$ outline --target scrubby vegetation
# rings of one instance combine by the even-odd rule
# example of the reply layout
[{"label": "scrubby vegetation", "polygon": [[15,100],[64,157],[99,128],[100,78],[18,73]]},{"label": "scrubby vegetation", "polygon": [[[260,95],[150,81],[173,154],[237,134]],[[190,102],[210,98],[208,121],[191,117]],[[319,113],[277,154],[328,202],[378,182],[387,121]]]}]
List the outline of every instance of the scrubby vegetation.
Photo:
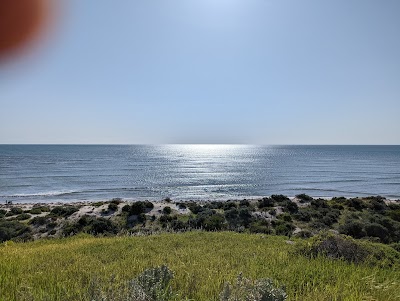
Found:
[{"label": "scrubby vegetation", "polygon": [[[156,233],[166,231],[187,231],[198,229],[209,231],[230,231],[279,235],[290,237],[307,238],[328,230],[334,231],[354,238],[384,243],[395,247],[400,241],[400,202],[388,201],[382,197],[348,198],[343,197],[328,199],[313,198],[304,194],[299,194],[293,200],[283,195],[273,195],[256,200],[245,200],[220,202],[216,201],[202,202],[178,202],[168,199],[164,206],[155,208],[154,204],[148,201],[124,202],[120,199],[113,199],[108,202],[91,203],[92,209],[82,214],[78,214],[79,206],[34,206],[29,210],[23,210],[17,206],[12,206],[7,209],[0,209],[0,221],[18,221],[33,235],[24,237],[59,237],[73,235],[83,232],[98,235],[114,235],[118,233],[132,234],[143,233]],[[20,239],[20,231],[8,231],[7,239]],[[97,214],[92,213],[97,210]]]}]

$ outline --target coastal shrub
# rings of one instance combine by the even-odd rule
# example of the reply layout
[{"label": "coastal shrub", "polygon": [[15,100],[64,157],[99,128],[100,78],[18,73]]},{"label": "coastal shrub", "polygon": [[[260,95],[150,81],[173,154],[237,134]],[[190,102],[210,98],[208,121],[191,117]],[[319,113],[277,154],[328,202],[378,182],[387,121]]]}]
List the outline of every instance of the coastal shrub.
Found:
[{"label": "coastal shrub", "polygon": [[224,286],[222,291],[220,294],[220,301],[244,301],[248,300],[255,301],[284,301],[288,298],[284,288],[277,288],[271,279],[262,279],[254,281],[244,278],[242,274],[238,275],[236,283],[233,285],[228,282]]},{"label": "coastal shrub", "polygon": [[366,224],[364,230],[365,228],[366,235],[370,237],[375,237],[379,238],[381,242],[387,243],[389,239],[389,236],[388,229],[381,225],[382,224],[374,223],[369,223],[371,224]]},{"label": "coastal shrub", "polygon": [[339,210],[339,211],[344,210],[344,206],[342,204],[335,202],[330,202],[330,207],[334,209]]},{"label": "coastal shrub", "polygon": [[313,237],[306,241],[307,242],[297,244],[296,247],[295,252],[307,257],[314,258],[322,255],[332,259],[339,259],[354,263],[364,263],[372,265],[377,265],[383,267],[389,267],[400,262],[400,253],[396,251],[388,246],[361,240],[355,240],[349,237],[345,237],[328,233],[324,233]]},{"label": "coastal shrub", "polygon": [[42,226],[46,224],[49,220],[49,218],[45,216],[36,216],[30,220],[29,223],[29,224],[37,226]]},{"label": "coastal shrub", "polygon": [[240,226],[243,226],[247,228],[254,219],[249,209],[245,207],[246,208],[238,208],[240,209],[235,208],[225,211],[224,215],[229,224],[231,228],[231,229],[235,229]]},{"label": "coastal shrub", "polygon": [[311,207],[315,208],[313,209],[327,208],[329,207],[328,204],[327,200],[319,198],[317,199],[312,199],[310,202]]},{"label": "coastal shrub", "polygon": [[172,289],[170,283],[174,276],[172,271],[166,266],[162,266],[154,268],[148,269],[130,281],[118,286],[114,285],[110,288],[106,290],[102,289],[97,280],[98,279],[92,279],[87,294],[89,300],[94,301],[167,301],[172,299],[173,295]]},{"label": "coastal shrub", "polygon": [[97,218],[93,220],[92,220],[89,226],[88,233],[94,234],[95,235],[108,233],[113,234],[117,234],[118,232],[118,227],[110,220],[102,218]]},{"label": "coastal shrub", "polygon": [[285,202],[283,206],[283,210],[286,212],[288,212],[292,214],[298,212],[299,208],[297,204],[294,202],[289,200]]},{"label": "coastal shrub", "polygon": [[31,231],[30,227],[24,224],[17,221],[0,220],[0,242],[3,242],[9,240],[19,240],[23,241],[30,240],[31,238]]},{"label": "coastal shrub", "polygon": [[257,205],[259,209],[272,207],[275,206],[275,200],[271,198],[265,197],[260,200],[258,200],[258,205]]},{"label": "coastal shrub", "polygon": [[204,205],[204,208],[215,209],[222,209],[224,205],[224,202],[220,201],[211,201]]},{"label": "coastal shrub", "polygon": [[42,212],[40,208],[39,207],[35,207],[33,208],[28,212],[35,215],[41,214]]},{"label": "coastal shrub", "polygon": [[398,252],[400,252],[400,242],[396,243],[394,243],[390,244],[390,248],[391,247],[397,251]]},{"label": "coastal shrub", "polygon": [[108,234],[117,234],[119,229],[115,223],[110,220],[101,217],[97,217],[99,218],[83,215],[77,222],[67,223],[63,226],[62,232],[65,236],[74,235],[83,232],[89,233],[94,235],[110,233]]},{"label": "coastal shrub", "polygon": [[7,212],[6,210],[2,209],[0,209],[0,218],[6,217],[5,216]]},{"label": "coastal shrub", "polygon": [[301,194],[296,195],[296,198],[300,200],[301,203],[310,202],[314,199],[310,196],[306,194],[303,193]]},{"label": "coastal shrub", "polygon": [[188,222],[188,226],[191,228],[201,228],[207,231],[212,231],[223,230],[227,228],[227,224],[223,214],[221,214],[216,212],[215,210],[205,209],[198,213],[198,215],[194,217],[189,218]]},{"label": "coastal shrub", "polygon": [[292,216],[290,214],[286,213],[283,213],[279,215],[278,218],[278,219],[288,222],[292,222]]},{"label": "coastal shrub", "polygon": [[147,219],[146,215],[144,213],[140,213],[142,214],[139,214],[137,219],[139,223],[145,224],[145,223]]},{"label": "coastal shrub", "polygon": [[288,222],[280,220],[275,220],[271,222],[274,227],[276,236],[277,235],[288,236],[290,237],[295,229],[295,226],[290,222]]},{"label": "coastal shrub", "polygon": [[127,204],[123,206],[121,210],[123,211],[121,212],[130,212],[131,208],[128,204]]},{"label": "coastal shrub", "polygon": [[172,220],[170,225],[173,230],[178,231],[184,230],[188,228],[188,227],[187,223],[186,223],[181,220]]},{"label": "coastal shrub", "polygon": [[186,209],[188,207],[183,203],[179,203],[177,204],[179,209],[182,210]]},{"label": "coastal shrub", "polygon": [[162,212],[164,212],[162,213],[168,215],[172,213],[172,209],[168,206],[167,206],[165,207],[164,207]]},{"label": "coastal shrub", "polygon": [[18,220],[26,220],[31,218],[31,215],[27,213],[23,213],[19,215],[15,218]]},{"label": "coastal shrub", "polygon": [[361,238],[366,236],[365,230],[364,229],[364,225],[361,221],[357,220],[347,219],[344,224],[340,225],[339,229],[339,233],[351,236],[354,238]]},{"label": "coastal shrub", "polygon": [[366,206],[365,202],[360,199],[356,198],[352,198],[347,200],[346,204],[349,208],[353,208],[355,210],[360,211],[366,208]]},{"label": "coastal shrub", "polygon": [[296,237],[300,238],[305,239],[309,238],[313,236],[312,232],[308,230],[302,230],[298,232],[295,234],[295,238]]},{"label": "coastal shrub", "polygon": [[201,225],[206,231],[217,231],[221,230],[226,229],[226,221],[223,215],[219,213],[214,213],[216,214],[213,214],[204,219],[204,220]]},{"label": "coastal shrub", "polygon": [[375,198],[370,198],[368,199],[369,201],[367,205],[370,210],[381,213],[387,209],[388,209],[388,207],[385,202],[383,198],[379,198],[373,197]]},{"label": "coastal shrub", "polygon": [[105,202],[100,201],[98,202],[94,202],[92,205],[95,207],[99,207],[105,204],[103,203]]},{"label": "coastal shrub", "polygon": [[20,214],[24,213],[23,212],[23,210],[21,208],[17,207],[12,207],[6,214],[6,216],[12,216]]},{"label": "coastal shrub", "polygon": [[203,208],[201,205],[200,205],[194,202],[190,203],[189,202],[188,207],[189,209],[192,213],[197,214],[204,209]]},{"label": "coastal shrub", "polygon": [[347,200],[347,198],[346,198],[342,196],[343,197],[333,197],[331,200],[339,204],[345,204]]},{"label": "coastal shrub", "polygon": [[71,216],[71,215],[79,210],[77,207],[67,205],[69,206],[57,206],[53,208],[50,212],[51,215],[57,217],[66,217]]},{"label": "coastal shrub", "polygon": [[307,222],[311,221],[311,215],[308,209],[309,208],[301,208],[299,211],[292,215],[293,219],[300,221]]},{"label": "coastal shrub", "polygon": [[154,208],[154,204],[151,202],[146,200],[144,203],[145,207],[145,208],[150,209],[150,210]]},{"label": "coastal shrub", "polygon": [[326,225],[323,221],[318,219],[316,219],[312,220],[309,224],[309,227],[314,230],[318,230],[318,231],[320,230],[327,229],[330,227]]},{"label": "coastal shrub", "polygon": [[392,219],[398,222],[400,222],[400,209],[395,209],[397,210],[392,210],[387,213],[388,216]]},{"label": "coastal shrub", "polygon": [[272,229],[270,223],[266,220],[258,220],[253,222],[252,222],[249,227],[249,231],[252,233],[257,233],[270,234],[272,233]]},{"label": "coastal shrub", "polygon": [[387,204],[388,208],[391,210],[400,210],[400,200],[398,200],[394,203],[391,203]]},{"label": "coastal shrub", "polygon": [[142,273],[135,279],[131,282],[137,284],[137,285],[147,297],[146,300],[159,301],[165,301],[169,300],[172,296],[172,291],[170,283],[174,276],[172,271],[166,266],[162,264],[162,266],[146,270]]},{"label": "coastal shrub", "polygon": [[118,210],[118,204],[114,202],[110,202],[112,203],[109,203],[108,208],[109,211],[113,211],[114,212]]},{"label": "coastal shrub", "polygon": [[224,211],[229,210],[233,208],[237,208],[237,204],[236,203],[232,201],[228,201],[228,202],[223,203],[223,208],[222,208]]},{"label": "coastal shrub", "polygon": [[324,224],[329,227],[333,225],[333,224],[337,222],[337,217],[336,219],[335,215],[331,214],[326,214],[328,215],[323,216],[322,220],[321,220],[323,224]]},{"label": "coastal shrub", "polygon": [[46,226],[47,229],[51,229],[56,227],[57,225],[57,223],[55,222],[49,222]]},{"label": "coastal shrub", "polygon": [[239,207],[248,207],[250,206],[250,202],[248,200],[244,199],[239,202]]},{"label": "coastal shrub", "polygon": [[50,212],[50,208],[48,206],[34,205],[31,210],[30,209],[28,213],[33,214],[35,215],[40,214],[44,212]]},{"label": "coastal shrub", "polygon": [[283,195],[279,194],[281,195],[271,195],[271,197],[270,198],[274,200],[274,201],[279,203],[284,202],[290,199],[287,196]]},{"label": "coastal shrub", "polygon": [[145,203],[141,201],[137,201],[139,202],[133,202],[130,208],[130,215],[138,215],[142,213],[145,213],[146,209]]},{"label": "coastal shrub", "polygon": [[109,202],[117,205],[118,205],[122,203],[122,198],[114,198]]},{"label": "coastal shrub", "polygon": [[177,220],[177,217],[175,216],[167,215],[163,215],[159,217],[159,221],[162,227],[165,228],[171,224],[174,220]]}]

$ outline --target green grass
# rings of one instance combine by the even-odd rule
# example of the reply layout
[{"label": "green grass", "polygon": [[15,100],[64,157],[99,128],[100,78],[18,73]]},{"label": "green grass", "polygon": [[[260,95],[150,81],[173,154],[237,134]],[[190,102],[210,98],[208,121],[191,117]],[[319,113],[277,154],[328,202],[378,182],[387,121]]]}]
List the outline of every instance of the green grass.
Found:
[{"label": "green grass", "polygon": [[385,269],[363,265],[349,264],[339,260],[331,260],[324,258],[307,259],[301,255],[294,255],[292,251],[294,246],[287,243],[285,237],[243,234],[227,232],[214,233],[200,232],[191,232],[179,234],[165,234],[142,237],[126,237],[96,238],[84,235],[64,239],[50,240],[42,240],[26,243],[5,243],[0,248],[0,301],[23,300],[87,300],[87,291],[94,279],[104,288],[116,287],[133,278],[147,268],[166,264],[175,274],[172,284],[180,299],[205,300],[217,300],[225,281],[234,281],[241,271],[245,277],[254,279],[272,278],[278,286],[285,285],[289,296],[288,300],[333,300],[380,300],[385,301],[400,300],[400,270],[398,266]]}]

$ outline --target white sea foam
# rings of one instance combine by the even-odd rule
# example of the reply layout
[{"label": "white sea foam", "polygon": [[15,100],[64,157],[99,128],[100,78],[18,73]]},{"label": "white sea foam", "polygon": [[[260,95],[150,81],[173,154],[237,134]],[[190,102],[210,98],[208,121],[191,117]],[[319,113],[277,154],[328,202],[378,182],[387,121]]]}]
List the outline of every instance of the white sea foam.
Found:
[{"label": "white sea foam", "polygon": [[77,191],[71,191],[73,190],[67,191],[68,190],[64,190],[62,191],[50,191],[46,192],[30,193],[24,193],[9,195],[1,195],[0,197],[5,198],[15,198],[34,197],[47,197],[62,196],[78,193]]}]

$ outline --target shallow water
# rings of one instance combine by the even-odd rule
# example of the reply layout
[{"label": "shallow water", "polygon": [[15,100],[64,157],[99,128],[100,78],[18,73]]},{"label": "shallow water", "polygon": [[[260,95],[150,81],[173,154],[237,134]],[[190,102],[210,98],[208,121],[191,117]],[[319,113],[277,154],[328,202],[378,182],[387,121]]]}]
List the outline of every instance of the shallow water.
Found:
[{"label": "shallow water", "polygon": [[157,200],[167,197],[184,200],[193,199],[227,199],[278,194],[293,196],[300,193],[306,193],[316,197],[380,195],[390,198],[400,198],[400,146],[262,146],[240,145],[73,145],[0,145],[0,201],[10,200],[14,202],[102,200],[114,197]]}]

